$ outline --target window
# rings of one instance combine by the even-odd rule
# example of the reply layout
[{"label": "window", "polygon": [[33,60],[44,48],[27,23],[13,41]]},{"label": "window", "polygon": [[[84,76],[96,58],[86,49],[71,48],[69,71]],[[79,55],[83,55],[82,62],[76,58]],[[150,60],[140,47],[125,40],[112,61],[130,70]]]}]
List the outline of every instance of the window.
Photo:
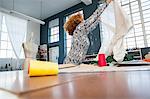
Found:
[{"label": "window", "polygon": [[11,43],[9,38],[7,29],[5,21],[5,17],[3,15],[2,22],[2,29],[0,31],[0,58],[11,58],[15,56],[12,48]]},{"label": "window", "polygon": [[59,57],[59,46],[55,46],[57,47],[53,47],[49,48],[49,61],[53,62],[58,63],[59,59],[58,61]]},{"label": "window", "polygon": [[[71,36],[67,33],[65,33],[65,37],[66,35],[65,40],[66,44],[66,48],[65,48],[67,53],[66,53],[67,55],[70,50],[72,41],[72,36]],[[68,16],[66,16],[65,21],[67,21],[69,17],[70,16],[75,14],[80,13],[83,15],[83,11],[82,10],[77,12],[76,12]]]},{"label": "window", "polygon": [[49,22],[49,28],[48,41],[50,43],[58,42],[59,40],[59,19],[57,19],[59,18],[55,19]]},{"label": "window", "polygon": [[50,30],[50,37],[49,35],[50,39],[50,43],[57,42],[59,41],[59,26],[54,26],[56,27],[52,27]]},{"label": "window", "polygon": [[72,39],[72,36],[70,36],[67,32],[66,37],[66,45],[67,55],[70,50],[71,48]]},{"label": "window", "polygon": [[[2,20],[2,27],[0,31],[0,58],[16,58],[11,44],[8,33],[7,27],[5,22],[5,18],[3,15]],[[21,52],[20,58],[24,58],[23,48]]]},{"label": "window", "polygon": [[135,48],[150,47],[150,5],[149,7],[150,3],[150,0],[119,0],[120,4],[130,17],[134,26],[134,28],[130,31],[125,38],[125,47],[128,48]]}]

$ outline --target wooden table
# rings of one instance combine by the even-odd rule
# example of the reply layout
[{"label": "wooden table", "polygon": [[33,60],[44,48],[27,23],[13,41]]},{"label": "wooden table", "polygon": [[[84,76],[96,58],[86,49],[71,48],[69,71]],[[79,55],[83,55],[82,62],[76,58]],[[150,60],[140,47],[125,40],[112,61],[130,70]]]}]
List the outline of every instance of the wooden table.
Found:
[{"label": "wooden table", "polygon": [[0,75],[0,88],[1,86],[0,93],[0,99],[150,99],[150,71],[139,71],[119,72],[110,72],[90,73],[82,73],[64,74],[60,74],[56,76],[32,77],[30,78],[21,71],[20,72],[16,71],[14,72],[1,72]]}]

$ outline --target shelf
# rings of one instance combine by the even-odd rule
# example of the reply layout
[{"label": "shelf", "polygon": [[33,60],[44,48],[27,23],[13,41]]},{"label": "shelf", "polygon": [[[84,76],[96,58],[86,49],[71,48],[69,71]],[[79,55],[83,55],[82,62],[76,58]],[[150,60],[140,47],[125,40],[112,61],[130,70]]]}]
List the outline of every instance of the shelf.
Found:
[{"label": "shelf", "polygon": [[133,55],[133,59],[139,60],[142,59],[141,50],[142,49],[136,49],[138,50],[133,50],[127,51],[128,54],[131,55],[129,54]]},{"label": "shelf", "polygon": [[130,51],[126,51],[129,52],[140,52],[140,50],[132,50]]}]

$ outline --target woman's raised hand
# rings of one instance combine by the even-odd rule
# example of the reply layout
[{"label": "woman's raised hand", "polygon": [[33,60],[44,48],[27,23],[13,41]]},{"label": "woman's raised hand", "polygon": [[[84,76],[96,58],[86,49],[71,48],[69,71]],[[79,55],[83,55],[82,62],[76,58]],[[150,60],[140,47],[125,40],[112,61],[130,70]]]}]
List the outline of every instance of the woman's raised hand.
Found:
[{"label": "woman's raised hand", "polygon": [[106,0],[106,1],[108,4],[112,1],[114,0]]}]

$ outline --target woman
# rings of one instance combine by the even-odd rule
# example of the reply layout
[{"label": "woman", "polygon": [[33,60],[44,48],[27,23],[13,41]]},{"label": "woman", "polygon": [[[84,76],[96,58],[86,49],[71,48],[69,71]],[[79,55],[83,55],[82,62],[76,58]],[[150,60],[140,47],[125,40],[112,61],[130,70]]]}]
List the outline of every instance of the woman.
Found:
[{"label": "woman", "polygon": [[82,63],[85,58],[87,52],[90,44],[88,37],[88,35],[96,26],[100,21],[100,17],[102,13],[107,6],[111,1],[112,0],[108,0],[101,6],[97,8],[99,9],[96,9],[96,10],[88,19],[84,20],[83,19],[82,15],[78,13],[78,14],[71,16],[68,20],[64,25],[64,27],[65,31],[69,33],[69,35],[72,35],[73,37],[73,39],[70,51],[69,52],[64,61],[65,64],[75,64],[77,65]]}]

